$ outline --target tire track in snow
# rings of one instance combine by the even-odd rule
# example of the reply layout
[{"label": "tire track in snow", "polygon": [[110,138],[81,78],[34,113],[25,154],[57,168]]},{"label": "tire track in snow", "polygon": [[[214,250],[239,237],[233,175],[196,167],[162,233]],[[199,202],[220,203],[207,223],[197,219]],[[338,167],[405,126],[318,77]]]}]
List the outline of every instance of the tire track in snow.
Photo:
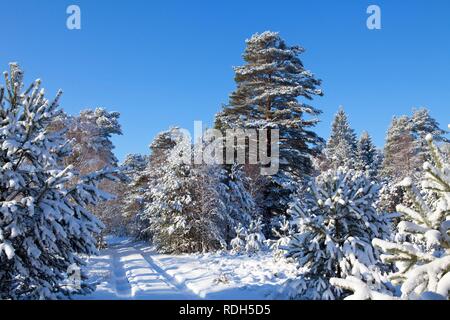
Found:
[{"label": "tire track in snow", "polygon": [[137,248],[130,242],[110,246],[112,260],[111,269],[111,286],[114,290],[117,297],[121,299],[169,299],[177,300],[181,299],[190,300],[198,299],[200,298],[182,284],[179,283],[164,271],[160,266],[155,263],[153,259],[142,250]]},{"label": "tire track in snow", "polygon": [[124,266],[124,265],[121,261],[121,255],[119,252],[122,248],[119,246],[115,246],[111,248],[113,253],[112,257],[112,279],[114,284],[114,288],[117,296],[121,298],[131,298],[133,297],[131,284],[129,283]]},{"label": "tire track in snow", "polygon": [[155,262],[155,260],[151,257],[151,253],[147,253],[137,246],[132,248],[139,252],[148,264],[165,279],[163,280],[170,285],[186,295],[188,299],[203,299],[199,295],[194,292],[183,283],[178,281],[178,280],[169,274]]}]

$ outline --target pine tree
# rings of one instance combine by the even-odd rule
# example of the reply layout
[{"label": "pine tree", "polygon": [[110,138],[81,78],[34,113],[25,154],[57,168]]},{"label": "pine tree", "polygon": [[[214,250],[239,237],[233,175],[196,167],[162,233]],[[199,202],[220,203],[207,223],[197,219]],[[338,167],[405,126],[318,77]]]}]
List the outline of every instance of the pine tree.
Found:
[{"label": "pine tree", "polygon": [[[288,46],[278,33],[267,31],[260,34],[256,34],[246,41],[246,48],[243,56],[246,64],[235,69],[235,80],[238,88],[231,94],[229,105],[216,115],[216,128],[223,130],[252,128],[257,129],[280,129],[280,172],[272,178],[264,196],[266,212],[268,216],[285,213],[289,197],[295,188],[294,181],[310,174],[312,170],[311,155],[315,154],[315,148],[323,141],[311,129],[319,121],[314,118],[322,112],[317,109],[298,100],[300,96],[310,101],[316,95],[321,95],[320,82],[308,71],[304,67],[298,56],[305,50],[298,46]],[[306,120],[305,115],[314,117]]]},{"label": "pine tree", "polygon": [[394,117],[387,133],[383,156],[384,156],[378,179],[382,182],[383,186],[380,193],[380,200],[378,204],[378,210],[386,212],[394,212],[397,205],[401,203],[408,203],[409,200],[403,187],[399,183],[404,177],[411,176],[416,177],[419,173],[420,159],[416,151],[416,144],[411,129],[411,120],[405,115],[400,117]]},{"label": "pine tree", "polygon": [[227,242],[230,238],[230,231],[235,229],[238,224],[242,224],[244,227],[248,228],[253,220],[259,218],[255,201],[252,195],[250,194],[248,185],[250,182],[241,165],[231,165],[231,169],[228,171],[224,169],[222,182],[225,186],[224,193],[219,197],[222,197],[226,207],[227,215],[229,215],[229,223],[227,234]]},{"label": "pine tree", "polygon": [[426,296],[428,291],[440,295],[449,300],[450,294],[450,239],[449,235],[450,225],[450,166],[448,161],[432,141],[432,136],[428,134],[427,140],[434,164],[425,161],[423,168],[425,175],[421,184],[424,190],[436,195],[437,200],[431,202],[426,200],[423,195],[414,186],[412,179],[407,178],[401,183],[409,192],[414,203],[413,208],[398,204],[397,209],[404,217],[398,226],[399,233],[405,235],[405,241],[401,243],[394,243],[376,239],[372,243],[386,253],[382,257],[386,263],[395,263],[399,271],[391,275],[390,279],[396,284],[401,284],[402,298],[415,299]]},{"label": "pine tree", "polygon": [[279,226],[273,228],[272,232],[277,239],[268,241],[270,249],[272,250],[275,258],[277,259],[281,259],[285,257],[287,252],[286,250],[291,239],[295,232],[290,220],[287,219],[284,215],[279,222]]},{"label": "pine tree", "polygon": [[420,167],[414,144],[414,138],[411,132],[411,124],[410,120],[406,115],[401,117],[394,117],[394,118],[388,131],[384,151],[384,160],[381,175],[397,182],[404,178],[404,177],[413,175],[416,170]]},{"label": "pine tree", "polygon": [[164,174],[163,168],[167,165],[168,159],[173,149],[176,145],[180,130],[177,126],[168,130],[158,133],[150,145],[151,153],[149,157],[149,161],[145,169],[140,172],[134,179],[133,184],[136,191],[135,195],[137,202],[133,203],[136,205],[126,209],[127,216],[132,217],[136,215],[135,219],[137,226],[137,237],[148,240],[152,239],[153,231],[150,226],[151,214],[148,210],[151,203],[155,201],[153,192],[160,182]]},{"label": "pine tree", "polygon": [[[430,133],[426,138],[434,165],[426,161],[423,167],[425,174],[422,180],[422,191],[416,188],[411,178],[406,178],[401,182],[413,199],[413,206],[398,205],[397,209],[402,215],[402,220],[398,225],[398,230],[401,237],[395,237],[401,241],[394,242],[378,239],[373,239],[373,245],[385,252],[381,257],[385,263],[394,263],[398,269],[388,277],[395,284],[400,286],[401,296],[394,299],[401,299],[448,300],[450,296],[450,239],[449,235],[450,225],[450,168],[449,161],[433,142],[433,138]],[[369,300],[384,300],[393,298],[372,288],[363,281],[351,277],[347,279],[332,279],[332,283],[337,286],[354,292],[348,299]],[[435,197],[431,202],[424,194],[434,193]]]},{"label": "pine tree", "polygon": [[370,136],[365,130],[361,136],[358,142],[357,147],[357,160],[356,169],[367,172],[371,177],[376,177],[378,174],[379,167],[381,163],[380,162],[379,154],[377,152],[375,145],[374,145]]},{"label": "pine tree", "polygon": [[[52,130],[65,130],[65,135],[67,139],[71,141],[73,152],[67,157],[64,160],[65,165],[73,165],[76,170],[85,175],[107,167],[119,170],[118,161],[114,154],[114,146],[112,140],[113,135],[122,135],[121,126],[119,122],[120,113],[116,112],[110,112],[103,108],[82,110],[77,116],[71,116],[66,114],[62,114],[53,121]],[[101,189],[106,191],[117,197],[113,199],[95,206],[90,209],[96,216],[100,218],[105,225],[104,233],[109,233],[116,232],[123,228],[120,209],[120,197],[123,195],[120,189],[121,183],[105,180],[100,183]],[[123,180],[125,176],[120,175]]]},{"label": "pine tree", "polygon": [[432,156],[430,151],[426,142],[426,137],[429,133],[434,137],[434,141],[439,142],[449,142],[449,140],[444,136],[447,132],[445,130],[441,129],[439,123],[433,118],[429,115],[429,110],[425,108],[414,110],[411,119],[411,131],[414,138],[416,142],[416,151],[421,162],[430,161]]},{"label": "pine tree", "polygon": [[332,132],[326,146],[325,153],[328,163],[327,167],[336,169],[341,166],[345,166],[349,168],[355,168],[357,155],[357,143],[356,134],[349,124],[348,119],[343,107],[340,107],[334,119],[332,126]]},{"label": "pine tree", "polygon": [[[193,165],[191,156],[192,145],[188,137],[181,132],[176,130],[171,132],[171,139],[175,144],[168,154],[167,160],[159,169],[161,173],[156,179],[151,190],[151,200],[145,210],[142,218],[147,220],[153,242],[161,252],[202,252],[226,248],[226,229],[231,223],[224,204],[224,199],[221,195],[225,194],[225,186],[222,182],[222,170],[219,166],[207,165]],[[183,159],[187,154],[189,158]]]},{"label": "pine tree", "polygon": [[262,231],[263,229],[263,224],[261,219],[260,218],[252,221],[249,227],[246,238],[246,244],[245,249],[248,254],[252,254],[256,253],[265,249],[265,241],[266,239]]},{"label": "pine tree", "polygon": [[72,140],[73,147],[73,151],[71,155],[64,160],[67,165],[71,164],[83,174],[92,172],[104,167],[117,167],[118,161],[114,154],[114,146],[111,140],[113,135],[122,135],[121,126],[119,122],[120,113],[116,112],[109,112],[103,108],[98,108],[94,109],[88,109],[81,111],[79,115],[75,116],[70,116],[66,114],[62,114],[56,118],[52,125],[57,129],[65,129],[67,139]]},{"label": "pine tree", "polygon": [[231,253],[234,254],[239,254],[245,252],[246,240],[247,234],[247,230],[240,222],[237,227],[235,229],[236,236],[232,239],[230,243],[231,249]]},{"label": "pine tree", "polygon": [[[145,201],[144,196],[148,183],[147,179],[148,175],[146,170],[149,163],[149,157],[138,154],[129,154],[120,166],[122,173],[128,177],[127,181],[125,181],[117,185],[118,191],[121,190],[121,194],[119,196],[119,214],[116,216],[120,216],[123,222],[121,225],[121,233],[138,237],[139,239],[140,235],[139,231],[141,228],[139,218],[145,207]],[[116,222],[115,225],[119,225]]]},{"label": "pine tree", "polygon": [[376,288],[383,288],[383,283],[376,255],[370,242],[376,237],[386,238],[389,229],[389,225],[384,216],[377,213],[374,207],[378,186],[361,172],[352,169],[338,168],[323,173],[310,184],[309,192],[305,195],[299,194],[291,205],[291,213],[295,218],[298,232],[293,236],[289,244],[287,256],[296,260],[302,271],[298,279],[288,283],[287,287],[290,292],[291,297],[306,299],[338,299],[345,295],[340,289],[332,286],[329,281],[331,277],[344,278],[351,275],[368,281]]},{"label": "pine tree", "polygon": [[53,130],[52,123],[61,113],[58,107],[61,90],[53,101],[46,100],[40,80],[36,80],[28,89],[24,89],[23,72],[16,63],[10,63],[10,73],[5,72],[6,87],[0,87],[0,241],[0,299],[52,299],[76,291],[83,294],[93,289],[82,280],[80,288],[67,286],[69,270],[82,265],[81,255],[90,255],[96,252],[94,236],[101,231],[102,225],[86,208],[108,198],[106,194],[97,189],[98,181],[106,177],[114,179],[111,171],[96,172],[82,177],[70,166],[64,167],[64,159],[72,154],[71,148],[63,132]]}]

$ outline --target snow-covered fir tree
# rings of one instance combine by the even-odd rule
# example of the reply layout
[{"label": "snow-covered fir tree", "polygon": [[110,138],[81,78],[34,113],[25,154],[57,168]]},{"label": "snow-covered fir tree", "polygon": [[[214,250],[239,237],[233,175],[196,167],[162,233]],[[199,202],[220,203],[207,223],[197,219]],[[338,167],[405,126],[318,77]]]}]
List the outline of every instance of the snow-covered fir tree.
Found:
[{"label": "snow-covered fir tree", "polygon": [[345,292],[332,286],[329,281],[332,277],[342,278],[353,276],[370,282],[374,288],[384,288],[376,253],[371,244],[372,239],[386,237],[389,231],[389,224],[383,215],[377,213],[374,207],[378,186],[363,173],[352,169],[338,168],[323,173],[311,183],[307,195],[299,194],[291,205],[291,214],[295,217],[298,230],[289,243],[287,256],[293,258],[299,265],[301,272],[298,279],[287,282],[286,288],[291,297],[303,299],[338,299],[345,296]]},{"label": "snow-covered fir tree", "polygon": [[136,236],[143,239],[151,240],[152,236],[152,229],[150,226],[150,216],[148,210],[149,205],[154,201],[153,196],[153,191],[158,185],[163,176],[164,171],[160,169],[167,164],[169,156],[176,144],[176,140],[179,134],[179,127],[173,127],[174,128],[158,133],[150,145],[151,152],[147,166],[133,179],[132,188],[137,190],[129,196],[136,199],[130,199],[131,206],[126,207],[124,213],[127,217],[132,217],[137,216],[134,218],[137,227]]},{"label": "snow-covered fir tree", "polygon": [[231,251],[232,254],[239,254],[245,252],[246,240],[247,234],[247,230],[240,222],[237,227],[235,229],[236,236],[232,239],[230,243]]},{"label": "snow-covered fir tree", "polygon": [[394,117],[387,133],[384,151],[384,159],[382,167],[381,175],[397,182],[401,180],[405,177],[414,175],[414,172],[417,171],[420,166],[420,162],[417,156],[415,148],[414,137],[411,131],[411,120],[406,116],[402,116],[400,117]]},{"label": "snow-covered fir tree", "polygon": [[380,191],[380,199],[377,205],[378,209],[383,212],[395,212],[396,206],[401,203],[408,203],[409,200],[403,187],[398,183],[408,176],[412,176],[416,180],[419,173],[420,163],[420,159],[416,151],[416,144],[411,129],[411,121],[406,115],[399,117],[394,117],[387,133],[384,149],[382,166],[378,178],[382,183],[382,187]]},{"label": "snow-covered fir tree", "polygon": [[216,115],[215,124],[216,128],[223,130],[252,128],[259,129],[280,129],[280,170],[278,174],[269,178],[270,182],[265,191],[263,196],[265,211],[268,219],[275,214],[285,214],[290,194],[295,190],[295,182],[305,176],[309,175],[312,171],[311,158],[318,144],[323,142],[311,129],[319,122],[316,118],[321,112],[309,104],[298,101],[299,96],[309,101],[315,96],[323,94],[319,88],[321,82],[316,79],[312,73],[305,69],[299,56],[305,50],[298,46],[288,46],[278,33],[268,31],[255,34],[246,41],[246,48],[243,56],[246,64],[235,68],[235,80],[238,88],[231,94],[229,104],[220,112]]},{"label": "snow-covered fir tree", "polygon": [[278,259],[284,258],[286,256],[288,245],[291,240],[292,236],[295,234],[295,230],[290,221],[286,216],[283,216],[278,223],[278,227],[273,227],[272,233],[276,236],[276,240],[268,240],[269,247],[273,252],[275,258]]},{"label": "snow-covered fir tree", "polygon": [[394,243],[383,240],[375,239],[373,244],[383,250],[382,260],[387,263],[395,263],[399,271],[389,276],[394,284],[401,284],[402,298],[417,299],[430,292],[441,295],[444,299],[449,299],[450,281],[450,221],[450,165],[432,140],[432,136],[428,134],[427,140],[432,156],[433,163],[427,162],[423,165],[425,175],[422,181],[422,189],[437,196],[435,201],[428,201],[424,196],[414,185],[412,179],[407,178],[401,183],[408,191],[413,201],[413,206],[409,207],[402,205],[398,205],[397,209],[402,215],[402,220],[398,226],[398,232],[406,237],[404,243]]},{"label": "snow-covered fir tree", "polygon": [[121,171],[128,179],[117,184],[116,188],[118,191],[118,208],[119,212],[113,216],[120,217],[121,223],[113,223],[116,228],[115,233],[131,235],[134,236],[139,237],[140,223],[139,217],[145,206],[144,194],[148,185],[146,170],[149,163],[149,157],[138,154],[128,154],[125,160],[120,166]]},{"label": "snow-covered fir tree", "polygon": [[103,108],[98,108],[94,109],[88,109],[81,111],[78,116],[66,116],[62,123],[67,130],[66,137],[73,140],[73,154],[65,160],[68,164],[72,164],[83,173],[87,173],[105,167],[117,167],[118,161],[114,154],[114,146],[111,139],[113,135],[122,135],[122,130],[119,121],[120,114],[117,112],[110,112]]},{"label": "snow-covered fir tree", "polygon": [[356,159],[357,159],[356,168],[358,170],[365,171],[372,177],[376,177],[378,174],[379,168],[381,164],[380,161],[380,156],[369,134],[365,130],[361,135],[361,136],[357,144],[357,148]]},{"label": "snow-covered fir tree", "polygon": [[[432,157],[433,163],[425,162],[423,169],[425,173],[421,184],[422,190],[417,189],[411,178],[406,178],[401,182],[410,194],[413,201],[413,206],[398,205],[397,209],[402,215],[402,220],[398,225],[399,237],[395,238],[399,241],[393,242],[380,239],[374,239],[372,244],[384,252],[380,258],[386,263],[394,263],[397,268],[396,272],[390,274],[389,278],[393,284],[400,286],[400,295],[397,299],[428,299],[448,300],[450,296],[450,238],[449,234],[450,226],[450,170],[449,159],[444,156],[433,142],[433,138],[430,133],[426,138]],[[332,283],[337,286],[354,292],[348,299],[369,300],[383,300],[392,298],[372,288],[363,281],[351,277],[347,279],[332,279]],[[435,197],[431,202],[424,194],[434,193]]]},{"label": "snow-covered fir tree", "polygon": [[345,166],[349,168],[355,168],[357,165],[357,139],[354,130],[350,127],[347,116],[342,106],[340,107],[333,121],[332,126],[331,135],[326,145],[325,152],[327,167],[330,168],[336,169],[341,166]]},{"label": "snow-covered fir tree", "polygon": [[218,166],[208,165],[194,165],[192,159],[192,145],[190,139],[180,131],[173,134],[175,145],[170,152],[166,162],[158,169],[162,172],[151,189],[151,199],[142,217],[147,219],[153,242],[161,252],[202,252],[226,248],[226,231],[231,219],[227,213],[223,197],[220,196],[225,193],[225,186],[221,180],[222,169]]},{"label": "snow-covered fir tree", "polygon": [[84,293],[91,289],[83,280],[80,288],[66,287],[69,269],[83,265],[82,254],[88,255],[96,253],[95,235],[100,232],[102,225],[86,207],[95,205],[101,200],[107,199],[108,195],[97,189],[98,182],[105,177],[114,179],[111,171],[94,172],[86,176],[79,175],[71,166],[64,166],[64,159],[72,154],[71,148],[63,132],[53,130],[53,121],[62,114],[58,107],[61,90],[53,101],[46,100],[41,81],[37,80],[28,87],[24,87],[23,72],[16,63],[10,63],[10,72],[4,72],[6,85],[0,88],[0,261],[0,299],[53,299],[69,293],[73,290]]},{"label": "snow-covered fir tree", "polygon": [[246,244],[245,248],[247,253],[249,254],[253,254],[265,249],[266,248],[266,244],[265,243],[266,239],[263,233],[263,225],[262,221],[259,217],[258,219],[252,221],[248,229],[247,235],[246,238]]},{"label": "snow-covered fir tree", "polygon": [[441,129],[439,123],[429,114],[429,110],[425,108],[421,108],[413,111],[413,114],[410,120],[411,122],[411,131],[415,140],[416,149],[419,159],[423,162],[431,160],[432,156],[430,151],[426,142],[426,137],[429,133],[434,137],[434,141],[438,143],[444,142],[448,143],[450,141],[445,137],[446,131]]},{"label": "snow-covered fir tree", "polygon": [[[230,217],[230,224],[228,228],[229,230],[233,230],[236,228],[236,224],[241,224],[247,228],[248,228],[253,220],[259,218],[255,201],[249,190],[249,184],[250,182],[244,171],[242,166],[235,164],[231,166],[230,170],[223,170],[223,176],[222,183],[225,185],[224,194],[220,195],[224,200],[227,213]],[[229,233],[227,237],[229,240]]]},{"label": "snow-covered fir tree", "polygon": [[[71,141],[73,152],[67,157],[64,160],[65,165],[73,165],[76,170],[85,175],[105,167],[114,168],[120,170],[117,159],[114,154],[114,146],[112,140],[113,135],[122,135],[122,130],[119,121],[120,114],[117,112],[110,112],[103,108],[82,110],[78,115],[74,116],[62,114],[53,121],[52,130],[65,130],[65,137]],[[119,197],[90,208],[93,213],[102,220],[105,225],[104,233],[110,233],[122,228],[120,206],[122,192],[118,183],[107,180],[103,180],[100,185],[101,189]]]}]

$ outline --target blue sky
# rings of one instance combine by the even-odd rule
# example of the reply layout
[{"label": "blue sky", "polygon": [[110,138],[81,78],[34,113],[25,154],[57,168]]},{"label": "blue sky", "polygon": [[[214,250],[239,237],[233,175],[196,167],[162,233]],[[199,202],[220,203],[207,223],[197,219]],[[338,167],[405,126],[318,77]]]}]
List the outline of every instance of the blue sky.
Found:
[{"label": "blue sky", "polygon": [[[302,57],[305,66],[322,79],[325,96],[314,101],[314,105],[324,111],[317,133],[328,138],[331,120],[339,105],[343,105],[348,113],[352,127],[359,133],[363,130],[369,131],[378,146],[382,146],[386,130],[393,115],[409,113],[413,107],[427,106],[443,126],[450,122],[450,0],[332,1],[279,0],[275,1],[253,0],[242,1],[104,0],[69,1],[57,0],[2,1],[0,13],[0,26],[3,34],[0,49],[0,67],[5,71],[9,61],[18,61],[26,72],[27,81],[42,78],[49,95],[61,88],[65,91],[61,104],[68,113],[77,113],[84,108],[102,106],[121,113],[124,136],[114,138],[117,156],[122,160],[127,153],[148,153],[148,145],[157,132],[176,124],[193,131],[193,120],[201,120],[209,124],[234,87],[232,66],[240,65],[246,39],[254,33],[268,30],[279,31],[289,44],[300,44],[308,50]],[[371,31],[366,28],[366,9],[371,4],[380,5],[382,12],[382,30]],[[71,4],[79,4],[82,14],[82,30],[66,29],[66,7]]]}]

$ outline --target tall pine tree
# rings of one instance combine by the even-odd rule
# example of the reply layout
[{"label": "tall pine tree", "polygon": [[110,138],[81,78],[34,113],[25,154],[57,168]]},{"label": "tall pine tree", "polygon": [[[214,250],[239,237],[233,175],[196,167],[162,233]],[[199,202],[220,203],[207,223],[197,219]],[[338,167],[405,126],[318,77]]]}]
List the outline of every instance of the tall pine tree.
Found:
[{"label": "tall pine tree", "polygon": [[[323,141],[311,130],[318,121],[316,117],[321,111],[304,102],[299,101],[300,97],[310,101],[315,96],[321,96],[322,92],[319,88],[321,82],[314,77],[312,73],[306,70],[299,56],[305,50],[299,46],[288,46],[278,33],[267,31],[260,34],[254,34],[246,43],[246,48],[243,56],[246,64],[235,68],[235,80],[238,88],[231,94],[229,104],[221,112],[216,115],[216,128],[223,130],[252,128],[261,129],[280,129],[280,172],[272,178],[264,196],[267,215],[285,213],[289,196],[294,191],[292,183],[312,173],[311,156],[315,154],[315,148]],[[307,120],[304,115],[311,116]]]}]

